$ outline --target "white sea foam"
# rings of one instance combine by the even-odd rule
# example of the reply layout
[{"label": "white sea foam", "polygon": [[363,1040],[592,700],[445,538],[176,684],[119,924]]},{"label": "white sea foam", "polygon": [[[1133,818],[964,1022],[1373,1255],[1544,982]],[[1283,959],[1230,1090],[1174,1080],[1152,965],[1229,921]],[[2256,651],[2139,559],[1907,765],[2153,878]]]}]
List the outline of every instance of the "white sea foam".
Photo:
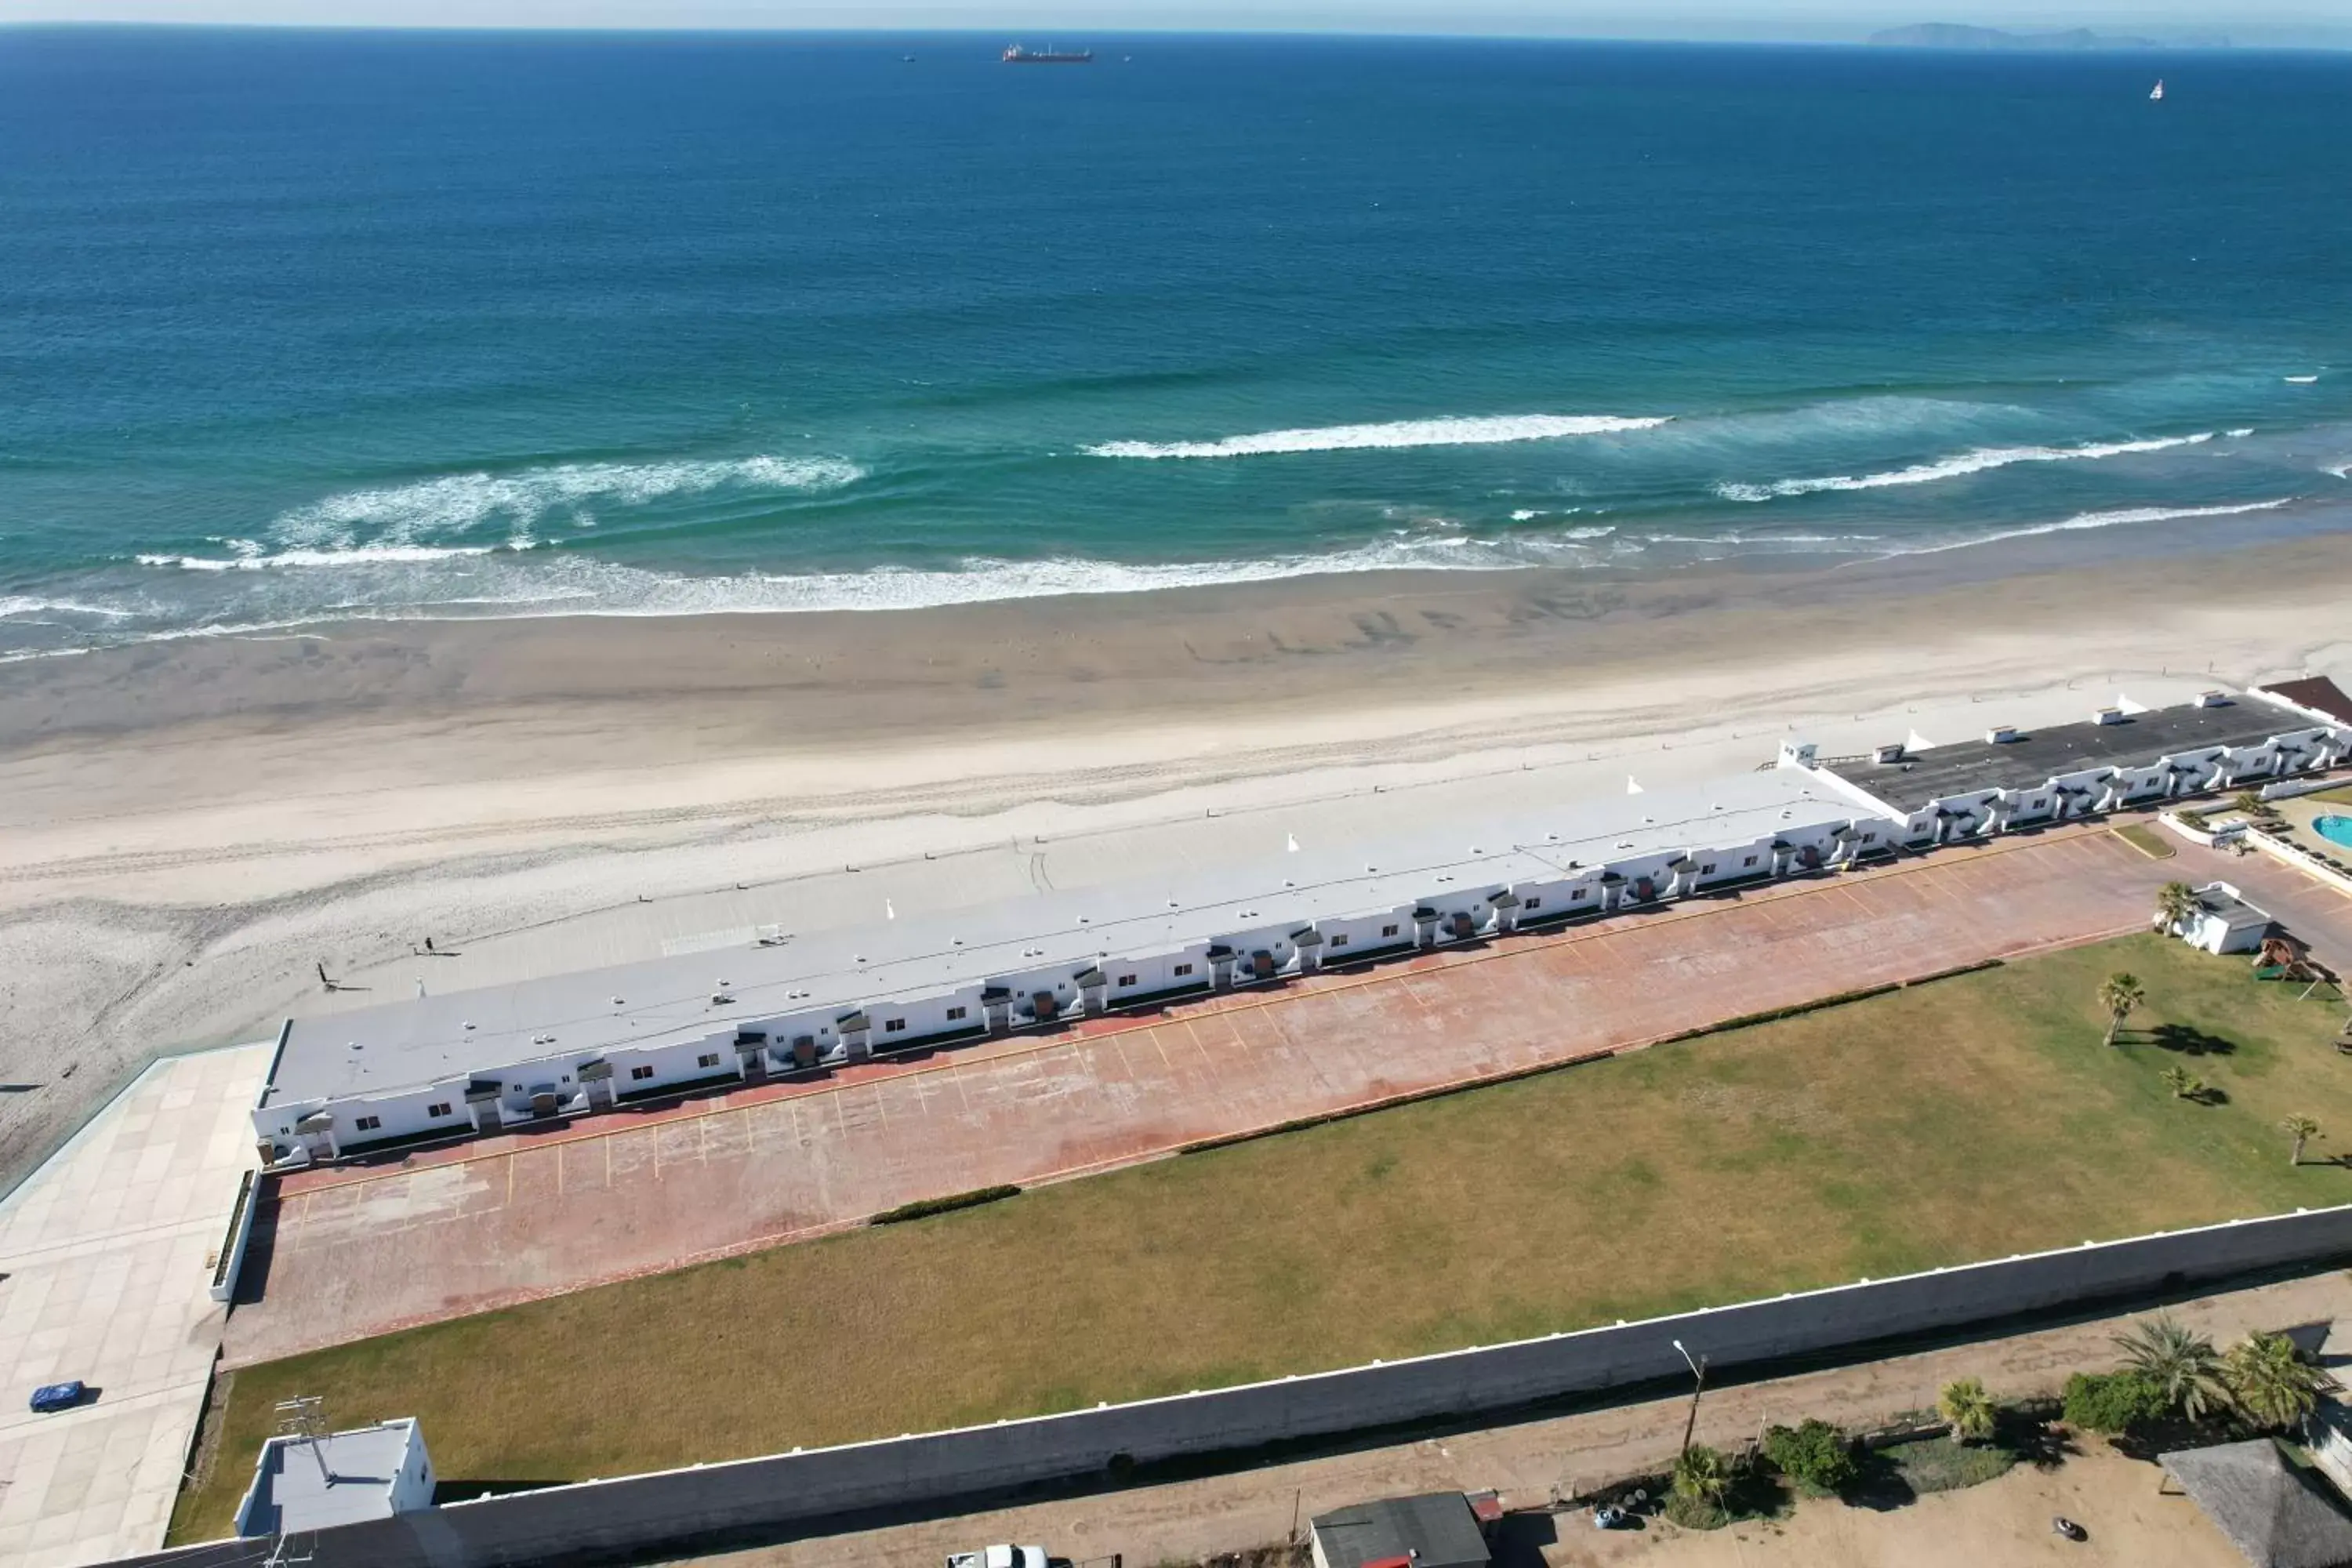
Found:
[{"label": "white sea foam", "polygon": [[2345,462],[2324,468],[2322,471],[2339,479],[2352,479],[2352,459]]},{"label": "white sea foam", "polygon": [[493,546],[432,546],[402,544],[368,546],[347,549],[293,549],[267,554],[253,549],[228,558],[142,553],[134,557],[137,564],[203,572],[257,571],[284,568],[325,568],[393,564],[411,564],[490,554]]},{"label": "white sea foam", "polygon": [[2287,376],[2283,379],[2289,384],[2311,384],[2316,383],[2320,377],[2315,374]]},{"label": "white sea foam", "polygon": [[2279,510],[2299,498],[2286,497],[2255,502],[2189,508],[2137,508],[2082,513],[2063,521],[2036,525],[1896,552],[1899,555],[1937,553],[2020,538],[2063,532],[2178,521],[2225,517]]},{"label": "white sea foam", "polygon": [[1508,443],[1643,430],[1670,423],[1666,416],[1633,417],[1594,416],[1519,415],[1434,418],[1323,427],[1284,429],[1231,437],[1216,440],[1168,442],[1115,441],[1083,447],[1086,453],[1096,457],[1138,458],[1207,458],[1365,448],[1391,448]]},{"label": "white sea foam", "polygon": [[131,618],[133,611],[68,599],[46,598],[29,595],[0,595],[0,618],[41,616],[50,615],[73,615],[95,616],[106,619]]},{"label": "white sea foam", "polygon": [[1767,484],[1723,483],[1715,491],[1726,500],[1754,502],[1826,492],[1856,491],[1936,482],[2018,464],[2094,460],[2153,452],[2205,443],[2214,438],[2214,432],[2185,436],[2062,447],[2038,446],[1980,448],[1936,461],[1872,474],[1788,479]]},{"label": "white sea foam", "polygon": [[421,537],[462,533],[496,519],[521,531],[556,509],[577,509],[590,501],[638,504],[669,496],[699,493],[728,487],[782,492],[818,492],[844,488],[865,477],[865,470],[841,458],[761,456],[740,459],[677,461],[648,464],[593,463],[559,465],[505,474],[480,472],[447,475],[403,485],[344,492],[297,509],[277,519],[273,532],[286,546],[350,548],[366,538],[392,544],[414,543]]},{"label": "white sea foam", "polygon": [[2227,438],[2233,440],[2243,440],[2252,436],[2254,432],[2252,427],[2240,427],[2228,430],[2224,433]]}]

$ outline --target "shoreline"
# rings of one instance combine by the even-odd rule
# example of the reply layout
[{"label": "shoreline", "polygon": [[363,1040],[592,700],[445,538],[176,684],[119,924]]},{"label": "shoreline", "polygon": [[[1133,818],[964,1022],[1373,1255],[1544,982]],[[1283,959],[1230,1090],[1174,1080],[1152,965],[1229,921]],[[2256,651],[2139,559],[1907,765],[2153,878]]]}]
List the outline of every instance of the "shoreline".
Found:
[{"label": "shoreline", "polygon": [[1790,729],[1829,743],[1982,729],[1981,699],[2026,723],[2077,709],[2111,679],[2168,701],[2200,686],[2352,668],[2352,533],[2321,532],[2248,546],[2236,530],[2227,543],[2188,532],[2126,561],[2064,538],[2004,558],[1828,570],[1790,566],[1635,580],[1580,571],[1308,579],[1149,595],[1017,601],[892,614],[369,624],[292,639],[182,641],[0,668],[0,1001],[20,1026],[0,1047],[0,1080],[37,1086],[0,1099],[0,1188],[14,1184],[108,1089],[160,1053],[238,1039],[322,1005],[313,965],[405,989],[415,932],[468,937],[520,972],[591,967],[625,940],[599,911],[651,910],[677,936],[791,916],[855,865],[856,899],[961,903],[1244,853],[1276,812],[1311,812],[1318,834],[1371,836],[1473,802],[1627,788],[1627,775],[1701,777],[1751,767]]}]

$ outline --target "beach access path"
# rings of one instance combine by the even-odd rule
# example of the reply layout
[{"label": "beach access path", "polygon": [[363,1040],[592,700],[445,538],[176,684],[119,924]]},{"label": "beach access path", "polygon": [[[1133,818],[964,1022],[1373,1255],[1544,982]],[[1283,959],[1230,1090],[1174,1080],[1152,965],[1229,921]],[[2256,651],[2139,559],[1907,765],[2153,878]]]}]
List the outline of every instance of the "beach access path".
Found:
[{"label": "beach access path", "polygon": [[394,1164],[326,1169],[285,1176],[257,1225],[247,1289],[225,1341],[226,1364],[239,1365],[837,1230],[898,1204],[1001,1184],[1038,1184],[1158,1157],[1193,1143],[1599,1056],[1754,1012],[1934,974],[1959,965],[2146,929],[2156,887],[2174,873],[2097,825],[2081,825],[1631,913],[1557,931],[1501,938],[1358,970],[1335,972],[959,1050],[856,1066],[812,1082],[764,1085],[643,1113],[621,1112],[417,1152]]}]

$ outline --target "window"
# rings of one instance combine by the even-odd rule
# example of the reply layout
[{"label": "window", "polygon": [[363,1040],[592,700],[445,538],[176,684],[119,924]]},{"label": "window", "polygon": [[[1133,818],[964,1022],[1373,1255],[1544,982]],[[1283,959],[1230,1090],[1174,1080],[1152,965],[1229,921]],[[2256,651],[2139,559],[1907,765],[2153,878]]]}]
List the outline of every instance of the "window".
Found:
[{"label": "window", "polygon": [[1570,895],[1571,900],[1581,900],[1586,898],[1588,889],[1580,888],[1573,890]]},{"label": "window", "polygon": [[1757,865],[1759,858],[1753,854],[1745,858],[1743,861],[1743,868],[1752,868]]},{"label": "window", "polygon": [[1192,975],[1194,966],[1190,963],[1175,965],[1172,973],[1178,977],[1182,977]]},{"label": "window", "polygon": [[631,1068],[631,1080],[641,1081],[654,1077],[654,1068],[649,1065],[641,1065]]},{"label": "window", "polygon": [[[1701,866],[1698,873],[1703,876],[1715,874],[1716,867],[1713,863],[1707,863]],[[1749,863],[1752,864],[1752,857]]]},{"label": "window", "polygon": [[446,1102],[429,1104],[426,1110],[429,1118],[441,1118],[449,1116],[452,1112],[452,1106]]},{"label": "window", "polygon": [[362,1116],[356,1119],[355,1125],[356,1130],[362,1132],[378,1130],[381,1125],[380,1118],[373,1116]]},{"label": "window", "polygon": [[885,1021],[884,1026],[886,1034],[894,1034],[903,1032],[906,1027],[906,1020],[902,1018],[892,1018]]},{"label": "window", "polygon": [[1330,940],[1330,945],[1335,948],[1343,947],[1349,944],[1349,937],[1345,933],[1334,935]]},{"label": "window", "polygon": [[1133,974],[1120,976],[1118,982],[1118,985],[1122,988],[1133,987],[1137,983],[1138,977]]},{"label": "window", "polygon": [[1398,936],[1400,928],[1395,923],[1383,926],[1381,933],[1383,938],[1392,938]]},{"label": "window", "polygon": [[717,1053],[708,1053],[698,1056],[698,1068],[709,1068],[718,1067],[720,1059]]},{"label": "window", "polygon": [[1875,839],[1875,832],[1865,832],[1862,837],[1862,842],[1865,844],[1874,843]]},{"label": "window", "polygon": [[969,1014],[966,1006],[959,1005],[948,1009],[945,1016],[948,1021],[960,1021],[965,1019]]}]

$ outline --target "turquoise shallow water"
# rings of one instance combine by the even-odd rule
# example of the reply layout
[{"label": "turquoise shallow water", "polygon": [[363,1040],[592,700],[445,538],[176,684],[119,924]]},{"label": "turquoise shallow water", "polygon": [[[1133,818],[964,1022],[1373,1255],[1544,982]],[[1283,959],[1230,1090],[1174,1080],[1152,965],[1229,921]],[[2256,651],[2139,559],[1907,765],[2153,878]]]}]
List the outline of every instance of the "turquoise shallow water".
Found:
[{"label": "turquoise shallow water", "polygon": [[2314,829],[2321,837],[2339,846],[2352,848],[2352,818],[2341,816],[2323,816],[2314,821]]},{"label": "turquoise shallow water", "polygon": [[2339,497],[2352,447],[2352,219],[2338,170],[2352,136],[2352,58],[2242,54],[1988,58],[1864,50],[1171,37],[1101,40],[1093,68],[1006,68],[996,39],[463,36],[13,29],[0,47],[0,655],[342,616],[865,607],[1391,568],[1593,563],[1658,571],[1719,557],[1983,548],[2057,530],[2106,539],[2182,516],[2220,534]]}]

